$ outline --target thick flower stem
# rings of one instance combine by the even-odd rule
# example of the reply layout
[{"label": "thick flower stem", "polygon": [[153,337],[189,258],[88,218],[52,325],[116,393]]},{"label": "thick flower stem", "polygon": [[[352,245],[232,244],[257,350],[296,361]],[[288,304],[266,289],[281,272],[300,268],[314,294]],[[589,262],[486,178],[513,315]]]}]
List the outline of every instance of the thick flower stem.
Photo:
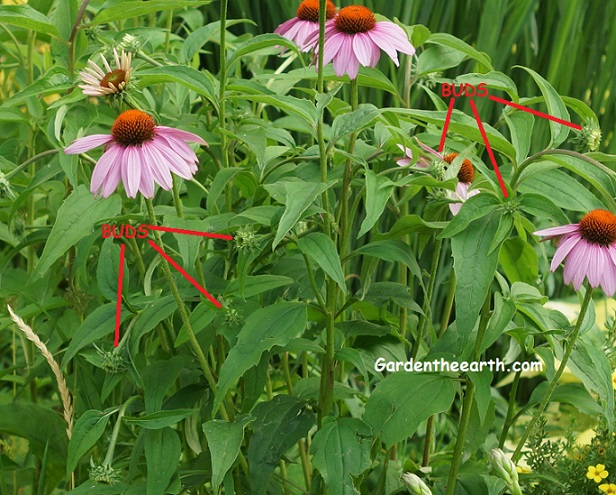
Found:
[{"label": "thick flower stem", "polygon": [[[189,336],[189,341],[196,355],[203,370],[206,379],[213,393],[215,392],[216,384],[213,374],[205,355],[197,340],[191,325],[188,313],[180,294],[170,269],[169,264],[166,259],[162,259],[162,264],[164,273],[172,293],[177,303],[181,318]],[[157,225],[153,204],[151,199],[146,199],[150,223],[155,226]],[[157,244],[162,247],[162,237],[159,231],[154,231]],[[221,407],[221,413],[225,419],[229,419],[223,404]]]},{"label": "thick flower stem", "polygon": [[526,428],[512,456],[512,460],[514,463],[518,462],[521,456],[523,447],[535,428],[552,397],[554,391],[558,384],[558,382],[566,367],[569,359],[572,353],[585,316],[592,298],[592,288],[587,284],[584,299],[573,332],[566,340],[565,351],[561,363],[552,380],[544,396],[542,401],[536,410]]},{"label": "thick flower stem", "polygon": [[[472,380],[467,377],[466,386],[462,407],[462,412],[450,470],[447,485],[446,495],[454,495],[456,486],[458,473],[462,460],[466,436],[470,420],[472,407],[474,399],[475,386]],[[491,294],[489,291],[483,306],[474,347],[473,357],[473,361],[477,361],[480,356],[480,350],[487,327],[490,316],[490,308]]]},{"label": "thick flower stem", "polygon": [[[320,0],[319,9],[319,42],[318,58],[317,89],[319,94],[323,94],[324,90],[323,69],[324,38],[326,17],[326,0]],[[319,148],[320,168],[320,178],[321,182],[327,182],[328,175],[326,146],[324,136],[324,116],[325,108],[319,115],[317,126],[317,139]],[[331,238],[331,221],[329,209],[329,201],[328,192],[327,190],[322,193],[322,200],[324,212],[324,233]]]}]

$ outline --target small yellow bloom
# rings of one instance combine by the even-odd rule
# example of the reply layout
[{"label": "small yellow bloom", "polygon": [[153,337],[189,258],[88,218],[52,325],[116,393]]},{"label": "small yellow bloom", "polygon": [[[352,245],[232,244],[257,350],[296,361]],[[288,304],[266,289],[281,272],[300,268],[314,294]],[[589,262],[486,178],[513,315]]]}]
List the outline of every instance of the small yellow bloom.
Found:
[{"label": "small yellow bloom", "polygon": [[521,474],[527,474],[532,473],[532,471],[529,467],[523,466],[516,466],[516,471]]},{"label": "small yellow bloom", "polygon": [[588,471],[586,475],[588,479],[592,479],[597,483],[599,483],[608,476],[609,472],[605,470],[605,465],[601,464],[597,464],[596,466],[589,466]]},{"label": "small yellow bloom", "polygon": [[616,494],[616,484],[611,483],[611,484],[604,483],[606,484],[599,485],[599,489],[606,494],[611,495],[612,495]]},{"label": "small yellow bloom", "polygon": [[615,391],[616,389],[616,369],[612,374],[612,384]]}]

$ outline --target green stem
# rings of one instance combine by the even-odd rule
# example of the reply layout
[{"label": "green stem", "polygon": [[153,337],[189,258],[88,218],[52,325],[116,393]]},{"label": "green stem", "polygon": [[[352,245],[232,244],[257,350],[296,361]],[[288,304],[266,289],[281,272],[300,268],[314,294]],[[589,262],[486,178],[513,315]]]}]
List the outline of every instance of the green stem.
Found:
[{"label": "green stem", "polygon": [[110,443],[103,463],[104,466],[112,466],[113,459],[115,448],[123,418],[129,405],[141,396],[132,396],[123,404],[119,410],[118,418],[117,419],[110,439]]},{"label": "green stem", "polygon": [[219,61],[220,69],[219,78],[220,82],[219,91],[219,123],[221,139],[221,150],[222,154],[223,168],[227,168],[229,165],[227,150],[226,113],[226,91],[227,77],[226,54],[226,32],[227,10],[228,0],[221,0],[220,7],[220,57]]},{"label": "green stem", "polygon": [[34,162],[44,157],[58,153],[58,149],[51,149],[40,153],[28,159],[12,170],[5,175],[5,179],[9,180],[12,177],[24,169],[29,165]]},{"label": "green stem", "polygon": [[165,39],[164,51],[165,53],[169,53],[170,43],[170,37],[173,23],[174,11],[175,10],[171,9],[168,14]]},{"label": "green stem", "polygon": [[521,375],[521,370],[516,372],[513,380],[511,389],[509,395],[509,399],[507,412],[500,438],[499,439],[499,448],[503,447],[506,440],[507,434],[512,423],[514,418],[514,412],[516,401],[517,391],[519,382]]},{"label": "green stem", "polygon": [[[473,401],[474,400],[475,386],[471,379],[467,377],[466,384],[466,390],[463,401],[460,423],[447,484],[447,488],[446,495],[454,495],[458,472],[461,464],[466,436],[470,420]],[[475,361],[479,360],[481,346],[487,327],[490,315],[490,306],[491,294],[489,290],[482,309],[477,335],[474,346],[473,359]]]},{"label": "green stem", "polygon": [[172,178],[173,182],[173,190],[174,204],[176,211],[177,216],[180,218],[184,218],[182,201],[181,201],[179,189],[179,182],[176,176],[174,174]]},{"label": "green stem", "polygon": [[550,400],[559,380],[565,369],[573,350],[592,297],[592,289],[587,283],[586,291],[574,330],[571,335],[566,340],[565,351],[561,363],[550,384],[544,396],[542,401],[536,410],[526,428],[512,456],[512,460],[514,463],[518,462],[521,456],[524,445],[534,430]]},{"label": "green stem", "polygon": [[[189,336],[189,341],[196,355],[203,370],[206,379],[213,393],[216,391],[216,382],[205,355],[197,340],[190,321],[188,313],[180,294],[170,269],[169,264],[165,258],[162,261],[163,270],[173,295],[177,303],[181,318]],[[157,225],[153,204],[151,199],[146,199],[149,217],[151,225]],[[159,231],[154,231],[157,244],[162,248],[162,237]],[[221,413],[226,420],[228,417],[223,405],[221,405]]]},{"label": "green stem", "polygon": [[74,76],[74,61],[75,49],[74,44],[77,33],[82,20],[85,14],[86,9],[90,1],[91,0],[84,0],[82,3],[78,12],[69,37],[68,44],[69,44],[68,51],[68,63],[67,61],[69,75],[72,79]]},{"label": "green stem", "polygon": [[434,290],[436,275],[440,259],[440,255],[442,247],[442,239],[437,239],[435,243],[429,283],[427,292],[422,309],[423,313],[420,317],[416,338],[412,348],[411,355],[412,359],[416,359],[423,339],[423,335],[427,321],[430,316],[431,310],[432,295]]},{"label": "green stem", "polygon": [[177,65],[170,63],[164,64],[155,60],[140,50],[136,53],[136,57],[141,59],[157,67],[162,67],[166,65]]}]

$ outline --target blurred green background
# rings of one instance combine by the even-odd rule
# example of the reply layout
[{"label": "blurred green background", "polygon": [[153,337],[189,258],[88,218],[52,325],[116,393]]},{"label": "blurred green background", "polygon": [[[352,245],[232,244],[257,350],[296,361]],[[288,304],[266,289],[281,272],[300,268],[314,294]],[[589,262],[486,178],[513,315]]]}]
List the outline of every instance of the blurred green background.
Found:
[{"label": "blurred green background", "polygon": [[[496,70],[504,72],[517,83],[521,97],[539,95],[539,89],[525,71],[511,69],[515,64],[530,67],[546,78],[560,94],[577,98],[588,104],[598,116],[603,133],[603,140],[600,151],[616,153],[616,140],[614,136],[616,113],[615,92],[611,86],[616,78],[616,0],[363,0],[333,0],[338,7],[354,4],[362,4],[391,19],[398,18],[404,25],[423,24],[433,32],[446,32],[460,38],[489,55]],[[255,34],[273,31],[281,22],[295,15],[299,0],[283,0],[239,1],[229,0],[229,18],[244,18],[254,20],[257,26],[238,25],[238,33],[247,29]],[[491,109],[485,108],[484,120],[496,118],[502,109],[493,104]],[[212,20],[218,18],[218,1],[207,7]],[[458,68],[446,72],[446,76],[455,77],[462,69]],[[470,63],[464,69],[471,71],[474,64]]]}]

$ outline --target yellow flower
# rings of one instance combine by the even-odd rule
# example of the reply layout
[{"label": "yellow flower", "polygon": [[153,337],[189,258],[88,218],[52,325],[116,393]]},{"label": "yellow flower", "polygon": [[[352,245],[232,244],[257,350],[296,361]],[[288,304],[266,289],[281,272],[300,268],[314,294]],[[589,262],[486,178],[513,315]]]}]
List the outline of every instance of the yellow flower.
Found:
[{"label": "yellow flower", "polygon": [[616,389],[616,369],[612,374],[612,384],[615,391]]},{"label": "yellow flower", "polygon": [[609,473],[605,470],[605,465],[601,464],[597,464],[596,466],[589,466],[588,471],[586,475],[588,479],[592,479],[597,483],[599,483],[608,476]]},{"label": "yellow flower", "polygon": [[613,495],[616,494],[616,484],[610,483],[612,484],[610,484],[604,483],[606,484],[599,485],[599,489],[606,494],[611,495],[609,494]]},{"label": "yellow flower", "polygon": [[525,466],[516,466],[516,471],[521,474],[525,474],[532,473],[532,471],[529,467]]}]

